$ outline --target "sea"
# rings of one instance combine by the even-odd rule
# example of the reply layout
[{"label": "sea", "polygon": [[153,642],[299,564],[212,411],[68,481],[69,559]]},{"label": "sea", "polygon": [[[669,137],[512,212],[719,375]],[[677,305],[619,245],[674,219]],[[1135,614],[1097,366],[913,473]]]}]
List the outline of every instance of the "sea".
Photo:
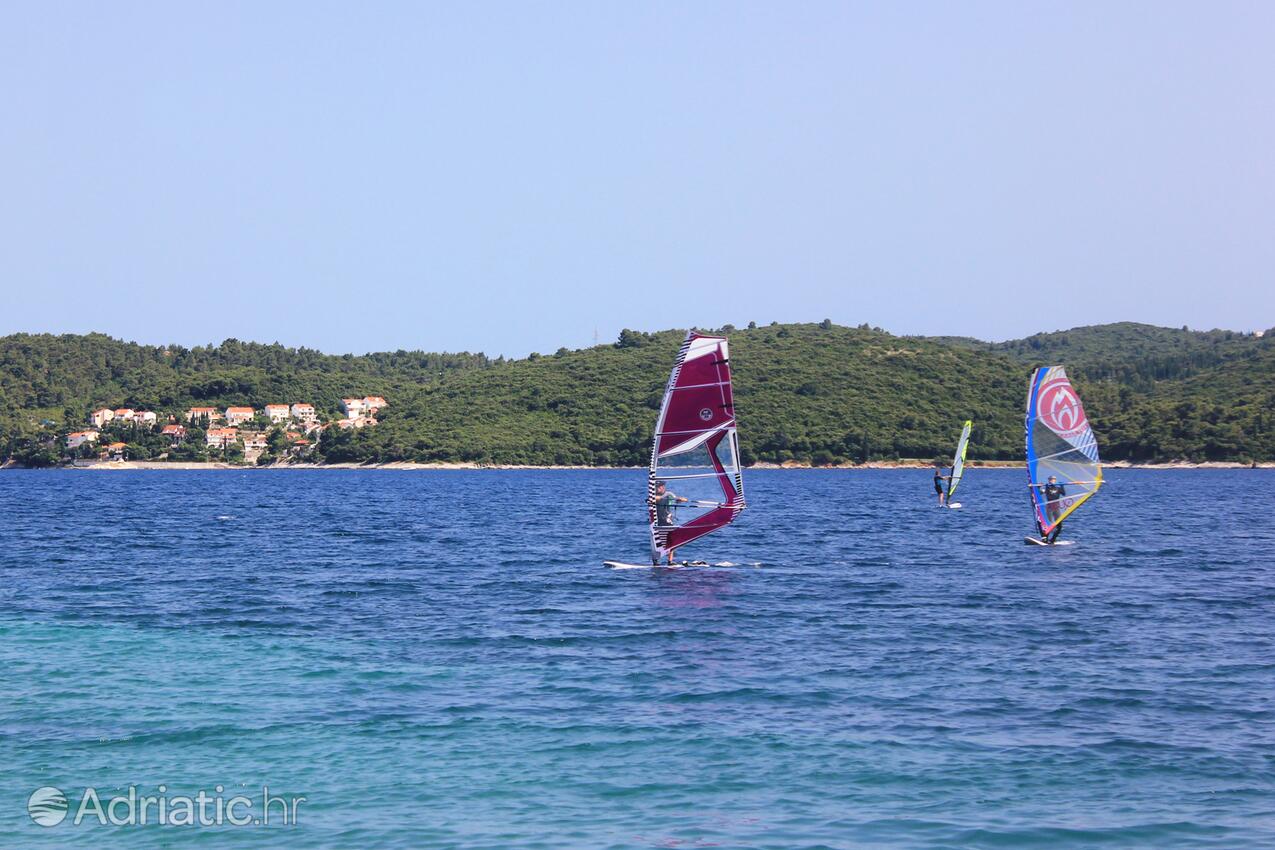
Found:
[{"label": "sea", "polygon": [[1275,470],[1109,470],[1102,490],[1067,521],[1061,547],[1026,546],[1032,523],[1023,470],[970,469],[958,494],[961,510],[938,509],[928,470],[748,470],[748,508],[733,525],[678,554],[747,567],[611,571],[602,561],[647,559],[644,470],[434,470],[2,471],[0,485],[0,848],[704,848],[1275,848]]}]

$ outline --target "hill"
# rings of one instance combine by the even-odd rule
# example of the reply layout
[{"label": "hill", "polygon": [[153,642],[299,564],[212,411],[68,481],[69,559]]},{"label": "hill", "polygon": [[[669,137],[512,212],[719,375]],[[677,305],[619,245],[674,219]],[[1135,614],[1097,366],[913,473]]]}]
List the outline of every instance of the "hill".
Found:
[{"label": "hill", "polygon": [[[742,452],[746,462],[796,460],[831,462],[888,457],[929,457],[952,442],[966,411],[978,421],[977,439],[985,456],[1009,457],[1022,427],[1013,410],[1022,380],[1011,359],[970,352],[924,340],[904,340],[879,331],[812,325],[780,325],[730,332]],[[497,365],[480,373],[457,375],[427,388],[404,405],[387,409],[378,428],[342,437],[334,457],[344,460],[461,460],[496,463],[645,464],[649,457],[651,431],[667,374],[684,333],[679,330],[647,335],[627,331],[621,343]]]},{"label": "hill", "polygon": [[334,356],[307,349],[228,340],[217,346],[195,347],[138,345],[99,334],[77,335],[18,334],[0,338],[0,428],[21,429],[40,418],[69,423],[81,423],[87,410],[102,406],[175,411],[193,405],[264,404],[288,399],[305,400],[334,415],[341,397],[352,393],[388,395],[410,392],[452,371],[487,367],[492,361],[480,354],[439,354],[420,351]]},{"label": "hill", "polygon": [[[1127,323],[1080,328],[1001,343],[955,338],[900,337],[865,326],[850,328],[825,323],[725,329],[731,337],[742,451],[746,462],[795,460],[821,463],[946,456],[965,417],[976,421],[970,455],[979,459],[1017,459],[1022,453],[1022,404],[1030,367],[1063,361],[1077,383],[1107,460],[1275,460],[1275,338],[1222,331],[1194,332]],[[0,400],[11,413],[1,422],[11,445],[39,437],[38,417],[55,421],[42,430],[66,429],[97,404],[176,410],[193,403],[255,405],[302,397],[331,412],[342,394],[380,394],[392,401],[375,428],[326,432],[320,448],[326,461],[465,461],[507,464],[646,464],[654,415],[683,331],[624,332],[615,344],[512,361],[490,360],[480,355],[434,355],[416,351],[338,358],[311,351],[228,341],[220,346],[194,349],[138,346],[99,336],[17,336],[0,339]]]},{"label": "hill", "polygon": [[1156,382],[1177,380],[1251,356],[1262,348],[1261,337],[1222,330],[1200,331],[1179,330],[1129,322],[1083,327],[1066,331],[1036,334],[1023,339],[989,345],[987,350],[1005,352],[1027,365],[1045,361],[1067,364],[1070,375],[1091,380],[1116,380],[1145,391],[1152,391]]}]

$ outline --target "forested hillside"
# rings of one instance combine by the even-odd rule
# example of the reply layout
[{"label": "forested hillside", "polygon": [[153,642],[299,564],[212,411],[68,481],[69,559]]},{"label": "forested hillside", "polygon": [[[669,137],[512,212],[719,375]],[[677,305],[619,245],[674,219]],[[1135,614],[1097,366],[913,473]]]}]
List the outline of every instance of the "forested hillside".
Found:
[{"label": "forested hillside", "polygon": [[23,430],[40,419],[79,424],[90,409],[103,406],[175,411],[193,405],[265,404],[286,401],[307,401],[322,411],[335,415],[340,398],[353,393],[389,396],[412,392],[450,372],[487,367],[490,361],[481,354],[439,354],[418,351],[336,356],[309,350],[228,340],[217,346],[186,348],[179,346],[148,346],[124,342],[99,334],[58,336],[21,334],[0,338],[0,428]]},{"label": "forested hillside", "polygon": [[[929,457],[952,442],[966,415],[976,419],[975,438],[987,457],[1009,457],[1022,427],[1015,403],[1025,379],[1010,358],[967,351],[923,340],[902,339],[877,331],[818,325],[781,325],[730,332],[742,452],[746,461],[806,460],[823,463],[899,457]],[[427,388],[406,404],[385,410],[379,428],[343,438],[340,459],[464,460],[497,463],[645,464],[649,457],[651,432],[668,373],[684,333],[672,331],[649,335],[627,332],[619,344],[498,365],[479,373],[460,375]]]},{"label": "forested hillside", "polygon": [[[1018,459],[1022,451],[1022,406],[1031,367],[1064,362],[1076,383],[1108,460],[1275,460],[1275,337],[1168,329],[1128,323],[1082,328],[993,344],[969,339],[899,337],[865,326],[850,328],[825,323],[724,329],[730,333],[742,451],[749,462],[797,460],[820,464],[947,456],[964,418],[976,422],[970,455],[982,459]],[[220,406],[306,399],[332,414],[342,394],[377,394],[391,400],[374,428],[326,431],[319,450],[327,461],[465,461],[510,464],[644,464],[663,385],[684,332],[625,332],[616,344],[513,361],[491,360],[480,355],[401,352],[353,357],[237,342],[204,348],[138,346],[99,336],[16,336],[0,339],[0,399],[4,445],[18,446],[79,424],[92,406],[130,406],[171,412],[196,402]]]}]

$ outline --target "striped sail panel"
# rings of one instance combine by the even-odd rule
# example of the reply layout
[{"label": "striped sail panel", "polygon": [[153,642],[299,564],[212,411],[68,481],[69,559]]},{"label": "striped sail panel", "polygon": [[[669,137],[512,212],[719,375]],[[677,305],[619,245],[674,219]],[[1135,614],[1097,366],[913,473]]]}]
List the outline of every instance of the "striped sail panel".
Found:
[{"label": "striped sail panel", "polygon": [[[705,335],[692,331],[683,342],[668,382],[655,430],[648,482],[648,518],[650,526],[653,562],[665,558],[670,550],[678,548],[732,522],[745,505],[738,449],[727,340],[723,337]],[[657,497],[657,485],[662,481],[667,489],[664,499]]]},{"label": "striped sail panel", "polygon": [[[1026,453],[1031,499],[1041,534],[1048,534],[1099,489],[1103,480],[1097,443],[1080,400],[1061,365],[1036,369],[1029,384],[1026,419]],[[1063,493],[1051,499],[1045,493],[1051,476],[1063,487]]]},{"label": "striped sail panel", "polygon": [[948,487],[947,496],[950,498],[962,480],[966,455],[972,427],[972,421],[967,420],[964,424],[955,454],[952,466],[952,472]]}]

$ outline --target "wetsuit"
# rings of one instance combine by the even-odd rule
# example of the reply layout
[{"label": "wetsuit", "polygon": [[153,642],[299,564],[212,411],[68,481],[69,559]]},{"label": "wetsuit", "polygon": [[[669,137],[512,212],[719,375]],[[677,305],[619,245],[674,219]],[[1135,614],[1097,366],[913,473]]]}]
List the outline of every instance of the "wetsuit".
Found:
[{"label": "wetsuit", "polygon": [[[1066,496],[1065,487],[1061,484],[1046,484],[1043,490],[1045,499],[1046,515],[1052,524],[1062,512],[1061,500]],[[1046,539],[1051,544],[1056,541],[1061,531],[1062,523],[1058,522]]]}]

